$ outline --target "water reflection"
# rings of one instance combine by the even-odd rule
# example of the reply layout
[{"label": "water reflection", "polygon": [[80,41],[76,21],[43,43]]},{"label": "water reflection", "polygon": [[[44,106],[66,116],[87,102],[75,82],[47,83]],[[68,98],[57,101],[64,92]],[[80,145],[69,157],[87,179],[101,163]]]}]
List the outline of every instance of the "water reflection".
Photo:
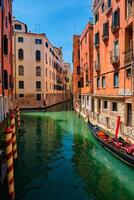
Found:
[{"label": "water reflection", "polygon": [[[83,137],[81,134],[77,135],[77,127],[74,133],[74,147],[73,149],[75,153],[74,158],[73,156],[74,169],[79,176],[82,177],[84,182],[86,183],[85,188],[89,196],[89,199],[93,199],[102,200],[102,199],[107,200],[117,200],[122,199],[120,200],[134,199],[134,192],[133,194],[124,186],[124,182],[120,182],[116,174],[113,173],[112,168],[111,169],[107,168],[105,163],[101,163],[99,160],[99,157],[94,157],[93,155],[97,154],[98,149],[97,148],[93,142],[93,141]],[[134,183],[132,186],[131,183],[128,187],[133,190],[132,187],[133,189]],[[127,178],[128,173],[124,174],[123,173],[122,171],[122,175]],[[132,176],[134,176],[134,171],[133,173],[131,168],[130,171],[132,172]]]},{"label": "water reflection", "polygon": [[134,199],[134,194],[133,190],[134,184],[133,180],[134,174],[133,170],[131,169],[104,150],[94,139],[91,135],[86,123],[84,121],[77,117],[75,113],[71,111],[55,112],[51,110],[51,112],[24,112],[21,117],[23,122],[18,144],[19,154],[19,158],[15,164],[15,181],[17,197],[16,200],[41,200],[45,199],[54,200],[86,200],[90,199],[101,200],[129,200]]}]

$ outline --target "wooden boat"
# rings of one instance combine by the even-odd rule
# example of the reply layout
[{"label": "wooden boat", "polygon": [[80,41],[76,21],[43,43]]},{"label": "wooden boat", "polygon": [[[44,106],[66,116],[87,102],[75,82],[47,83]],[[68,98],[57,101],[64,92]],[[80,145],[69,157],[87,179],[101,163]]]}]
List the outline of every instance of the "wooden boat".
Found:
[{"label": "wooden boat", "polygon": [[134,145],[126,144],[128,143],[118,141],[116,138],[112,138],[107,134],[103,131],[102,132],[98,126],[94,126],[93,124],[89,122],[89,127],[91,131],[91,132],[98,142],[107,150],[122,161],[129,165],[130,166],[134,168]]}]

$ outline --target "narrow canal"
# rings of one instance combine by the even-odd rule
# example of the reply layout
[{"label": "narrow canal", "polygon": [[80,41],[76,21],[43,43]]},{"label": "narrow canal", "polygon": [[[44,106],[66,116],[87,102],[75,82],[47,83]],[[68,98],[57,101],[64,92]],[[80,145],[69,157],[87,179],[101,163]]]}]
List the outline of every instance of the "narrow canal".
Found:
[{"label": "narrow canal", "polygon": [[87,124],[82,119],[78,118],[77,114],[70,110],[69,111],[64,103],[61,110],[59,106],[49,109],[45,112],[23,112],[21,115],[22,122],[21,126],[22,130],[19,134],[18,149],[19,157],[15,165],[15,176],[16,200],[134,200],[134,170],[123,163],[114,157],[99,145],[92,136]]}]

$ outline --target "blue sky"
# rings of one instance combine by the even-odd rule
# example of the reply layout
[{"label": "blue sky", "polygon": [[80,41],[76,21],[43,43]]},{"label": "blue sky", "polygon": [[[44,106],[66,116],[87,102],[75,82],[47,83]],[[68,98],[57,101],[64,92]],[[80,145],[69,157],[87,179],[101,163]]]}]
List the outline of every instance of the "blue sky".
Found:
[{"label": "blue sky", "polygon": [[90,4],[91,6],[91,0],[57,0],[59,1],[53,0],[25,0],[27,1],[21,0],[14,0],[13,3],[13,15],[19,20],[27,24],[30,31],[35,32],[46,33],[47,36],[53,45],[58,46],[56,47],[62,46],[63,48],[63,56],[64,60],[71,63],[72,61],[72,42],[73,34],[80,34],[84,28],[89,19],[92,18],[91,9]]}]

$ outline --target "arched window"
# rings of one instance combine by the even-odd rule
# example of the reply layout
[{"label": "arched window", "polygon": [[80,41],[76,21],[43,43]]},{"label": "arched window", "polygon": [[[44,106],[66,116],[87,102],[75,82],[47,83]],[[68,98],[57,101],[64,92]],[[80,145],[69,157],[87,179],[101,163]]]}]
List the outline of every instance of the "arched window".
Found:
[{"label": "arched window", "polygon": [[40,61],[41,59],[41,53],[38,49],[36,52],[36,61]]},{"label": "arched window", "polygon": [[38,66],[36,68],[36,76],[41,76],[41,68],[42,67]]},{"label": "arched window", "polygon": [[18,52],[18,57],[19,59],[23,59],[24,57],[24,53],[23,49],[19,49]]},{"label": "arched window", "polygon": [[23,76],[24,74],[24,68],[21,64],[18,69],[18,74]]}]

